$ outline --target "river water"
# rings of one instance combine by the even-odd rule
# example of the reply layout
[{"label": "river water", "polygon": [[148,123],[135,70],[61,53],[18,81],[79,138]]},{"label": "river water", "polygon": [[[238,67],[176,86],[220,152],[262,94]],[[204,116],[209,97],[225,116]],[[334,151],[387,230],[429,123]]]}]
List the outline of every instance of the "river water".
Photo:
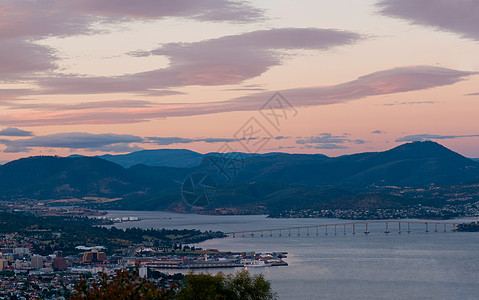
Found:
[{"label": "river water", "polygon": [[[409,234],[404,231],[404,225],[400,235],[397,224],[389,224],[390,234],[384,234],[385,225],[377,223],[369,226],[370,235],[363,234],[364,228],[357,226],[355,235],[351,234],[351,227],[347,227],[347,234],[343,234],[344,226],[338,226],[336,236],[330,226],[327,236],[322,228],[317,236],[315,230],[310,230],[310,236],[304,229],[299,237],[296,230],[291,232],[291,237],[286,230],[280,237],[278,232],[264,232],[264,236],[247,234],[223,239],[210,240],[196,245],[204,248],[215,248],[220,250],[265,252],[270,251],[288,251],[287,266],[249,269],[254,273],[261,272],[272,284],[280,299],[479,299],[479,233],[467,233],[451,232],[449,227],[443,233],[443,226],[438,226],[438,233],[431,224],[427,234],[423,225],[413,225]],[[178,228],[208,230],[228,232],[326,224],[347,223],[351,221],[332,219],[271,219],[264,216],[211,216],[157,212],[109,211],[107,216],[118,217],[130,216],[139,217],[141,221],[115,224],[117,228],[137,227],[144,228]]]}]

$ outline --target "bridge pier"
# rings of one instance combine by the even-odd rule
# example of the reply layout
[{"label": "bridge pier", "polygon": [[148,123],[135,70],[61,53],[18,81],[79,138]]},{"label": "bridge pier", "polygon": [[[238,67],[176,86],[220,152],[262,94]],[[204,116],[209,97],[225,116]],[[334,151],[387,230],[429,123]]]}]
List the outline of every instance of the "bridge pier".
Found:
[{"label": "bridge pier", "polygon": [[[411,233],[411,225],[418,225],[418,229],[423,223],[425,227],[424,229],[426,233],[430,233],[430,225],[434,225],[434,232],[442,231],[447,232],[449,225],[454,233],[457,229],[457,223],[452,223],[428,221],[427,222],[419,221],[394,221],[389,220],[387,221],[382,221],[368,222],[368,221],[334,224],[328,224],[296,227],[276,229],[262,229],[247,231],[229,232],[226,236],[234,238],[241,236],[243,237],[248,236],[255,237],[255,235],[262,237],[267,236],[268,232],[270,237],[275,236],[273,232],[279,231],[279,236],[282,236],[282,232],[288,230],[288,236],[291,236],[291,232],[297,230],[297,236],[301,236],[301,230],[306,229],[306,235],[309,236],[314,234],[310,231],[314,229],[316,230],[316,236],[319,236],[319,228],[324,226],[324,234],[327,236],[331,231],[328,227],[334,227],[334,235],[338,235],[338,226],[343,226],[343,234],[346,235],[347,231],[347,226],[351,226],[352,234],[356,235],[356,225],[364,226],[364,234],[369,235],[369,224],[374,223],[379,224],[384,223],[385,229],[384,233],[390,234],[389,223],[397,223],[398,225],[397,229],[399,234],[401,234],[405,223],[407,224],[407,233]],[[440,228],[442,223],[443,229]]]}]

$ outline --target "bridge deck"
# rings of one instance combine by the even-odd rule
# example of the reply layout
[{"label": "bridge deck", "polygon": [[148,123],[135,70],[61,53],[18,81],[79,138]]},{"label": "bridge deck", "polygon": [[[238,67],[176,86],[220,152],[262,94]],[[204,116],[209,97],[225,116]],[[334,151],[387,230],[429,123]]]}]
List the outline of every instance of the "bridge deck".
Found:
[{"label": "bridge deck", "polygon": [[448,226],[453,228],[453,232],[459,223],[449,222],[438,222],[430,221],[432,222],[422,221],[405,221],[393,220],[391,221],[370,221],[352,222],[346,223],[326,224],[303,226],[263,229],[259,229],[242,231],[230,232],[225,234],[236,236],[234,235],[261,233],[263,232],[284,231],[321,228],[334,227],[345,227],[350,226],[354,228],[357,225],[363,225],[367,228],[365,233],[368,233],[367,230],[369,224],[384,224],[386,227],[386,233],[389,233],[388,228],[389,224],[398,224],[399,232],[402,224],[409,226],[410,225],[426,225],[426,231],[428,231],[428,225],[434,225],[436,229],[438,225]]}]

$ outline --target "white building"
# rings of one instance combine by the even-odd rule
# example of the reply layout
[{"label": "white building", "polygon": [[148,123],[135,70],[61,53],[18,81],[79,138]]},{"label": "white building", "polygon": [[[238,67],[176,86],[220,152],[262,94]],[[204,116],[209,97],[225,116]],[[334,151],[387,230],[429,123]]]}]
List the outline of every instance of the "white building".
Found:
[{"label": "white building", "polygon": [[18,248],[14,248],[13,251],[14,254],[21,254],[23,255],[30,254],[30,252],[29,248],[19,247]]},{"label": "white building", "polygon": [[20,260],[16,260],[14,266],[15,269],[18,270],[25,269],[29,269],[31,267],[31,263],[28,261]]}]

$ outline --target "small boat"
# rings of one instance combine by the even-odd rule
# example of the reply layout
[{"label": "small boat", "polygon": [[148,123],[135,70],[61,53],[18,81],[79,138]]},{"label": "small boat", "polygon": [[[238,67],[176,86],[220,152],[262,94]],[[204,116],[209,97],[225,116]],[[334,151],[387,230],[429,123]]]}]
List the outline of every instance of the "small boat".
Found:
[{"label": "small boat", "polygon": [[241,264],[243,264],[245,268],[246,267],[268,267],[271,265],[264,262],[266,261],[260,260],[241,260]]}]

